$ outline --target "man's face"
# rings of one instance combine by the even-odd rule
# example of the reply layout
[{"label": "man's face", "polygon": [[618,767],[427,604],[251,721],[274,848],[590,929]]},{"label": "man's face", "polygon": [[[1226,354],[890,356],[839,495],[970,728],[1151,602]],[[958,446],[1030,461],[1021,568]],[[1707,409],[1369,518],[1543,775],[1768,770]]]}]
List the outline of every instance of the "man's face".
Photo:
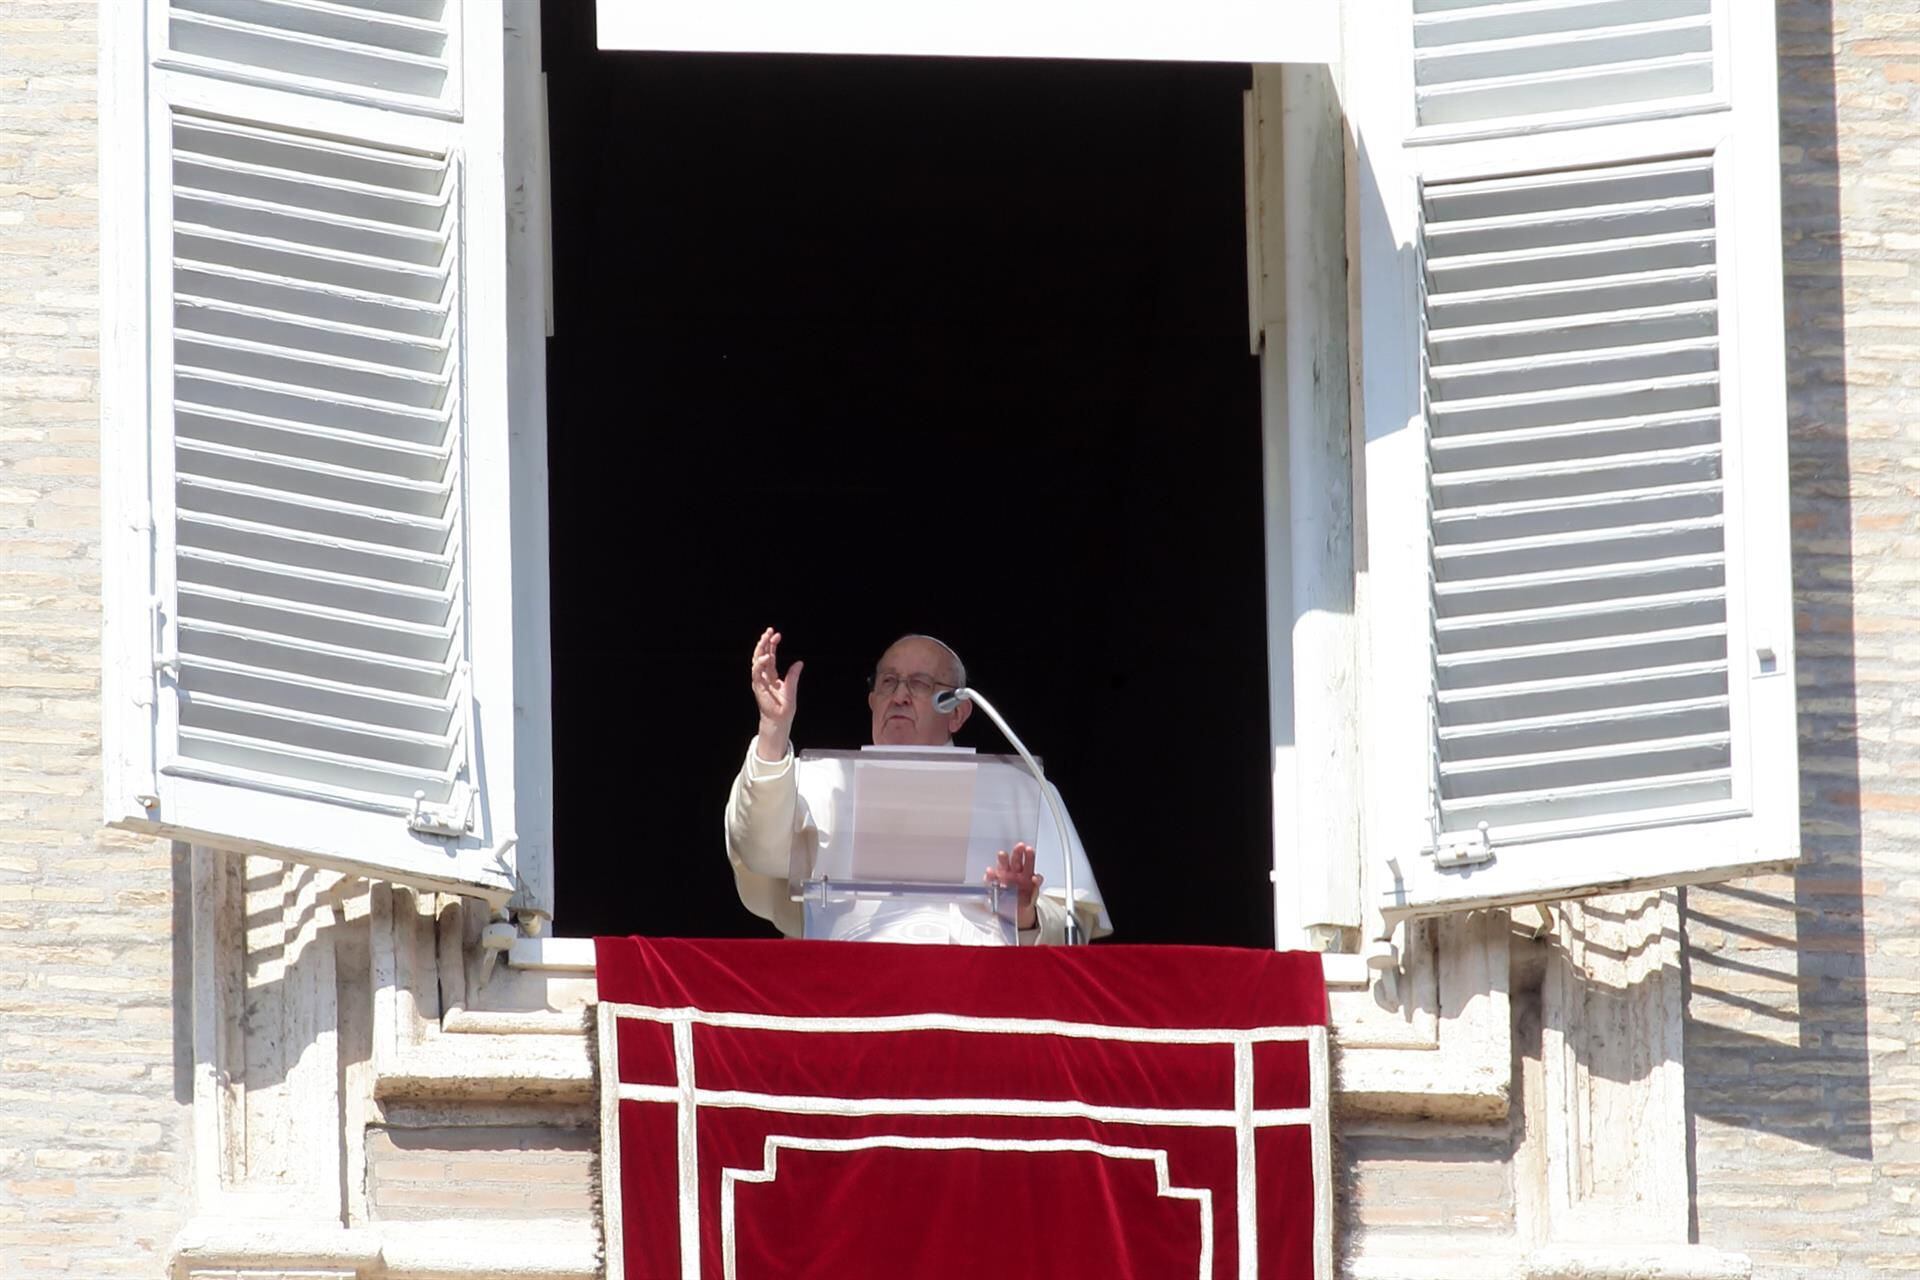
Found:
[{"label": "man's face", "polygon": [[[955,672],[950,656],[938,645],[921,638],[907,638],[890,647],[875,666],[875,687],[868,697],[872,715],[872,741],[877,745],[945,746],[971,713],[971,704],[961,702],[953,712],[941,716],[932,706],[934,693],[954,687]],[[911,684],[928,682],[934,687],[923,695],[915,692]]]}]

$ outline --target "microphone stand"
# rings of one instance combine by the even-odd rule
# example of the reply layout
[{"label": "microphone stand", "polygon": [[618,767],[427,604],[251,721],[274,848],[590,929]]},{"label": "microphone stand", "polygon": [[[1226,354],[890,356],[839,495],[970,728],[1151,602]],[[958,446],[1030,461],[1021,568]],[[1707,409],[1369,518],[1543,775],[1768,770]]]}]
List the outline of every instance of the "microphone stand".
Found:
[{"label": "microphone stand", "polygon": [[1072,842],[1063,809],[1034,757],[990,702],[971,688],[961,687],[935,696],[934,708],[943,714],[949,713],[963,700],[980,707],[1000,730],[1029,768],[1054,818],[1059,835],[1065,870],[1065,889],[1067,901],[1065,940],[1068,946],[1083,943],[1077,910]]}]

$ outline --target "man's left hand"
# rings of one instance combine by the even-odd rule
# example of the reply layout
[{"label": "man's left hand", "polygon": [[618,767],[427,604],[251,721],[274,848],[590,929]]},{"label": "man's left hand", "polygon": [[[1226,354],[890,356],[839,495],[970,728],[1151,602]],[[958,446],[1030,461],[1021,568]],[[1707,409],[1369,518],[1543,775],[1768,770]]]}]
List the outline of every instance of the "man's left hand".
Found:
[{"label": "man's left hand", "polygon": [[1031,845],[1020,841],[1010,853],[1004,850],[997,852],[997,864],[988,866],[984,878],[986,883],[1014,889],[1018,892],[1017,926],[1023,930],[1037,927],[1036,897],[1045,878],[1034,871],[1035,851]]}]

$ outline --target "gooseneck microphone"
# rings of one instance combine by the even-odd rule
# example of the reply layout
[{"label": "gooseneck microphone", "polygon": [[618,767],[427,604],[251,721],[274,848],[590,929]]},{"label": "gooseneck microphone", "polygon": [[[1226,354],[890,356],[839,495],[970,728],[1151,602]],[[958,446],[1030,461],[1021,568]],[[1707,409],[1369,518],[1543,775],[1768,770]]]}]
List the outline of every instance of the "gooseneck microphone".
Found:
[{"label": "gooseneck microphone", "polygon": [[1063,809],[1034,757],[990,702],[971,688],[961,687],[938,693],[933,698],[933,708],[941,714],[950,714],[962,702],[969,702],[981,708],[999,729],[1023,760],[1035,779],[1056,823],[1065,870],[1065,889],[1067,904],[1065,940],[1068,945],[1083,943],[1077,911],[1077,900],[1074,877],[1074,858],[1071,838]]}]

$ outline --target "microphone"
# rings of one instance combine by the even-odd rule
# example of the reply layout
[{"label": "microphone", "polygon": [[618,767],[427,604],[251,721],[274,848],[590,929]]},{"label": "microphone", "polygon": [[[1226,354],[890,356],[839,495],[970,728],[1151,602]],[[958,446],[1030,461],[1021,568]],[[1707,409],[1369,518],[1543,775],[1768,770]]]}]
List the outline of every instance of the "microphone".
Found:
[{"label": "microphone", "polygon": [[980,707],[1000,730],[1029,768],[1055,820],[1065,869],[1065,890],[1068,905],[1065,938],[1067,945],[1083,943],[1077,912],[1072,843],[1063,810],[1052,788],[1048,786],[1041,768],[1031,753],[989,701],[970,688],[961,687],[936,694],[932,701],[933,708],[942,715],[949,714],[965,701]]}]

